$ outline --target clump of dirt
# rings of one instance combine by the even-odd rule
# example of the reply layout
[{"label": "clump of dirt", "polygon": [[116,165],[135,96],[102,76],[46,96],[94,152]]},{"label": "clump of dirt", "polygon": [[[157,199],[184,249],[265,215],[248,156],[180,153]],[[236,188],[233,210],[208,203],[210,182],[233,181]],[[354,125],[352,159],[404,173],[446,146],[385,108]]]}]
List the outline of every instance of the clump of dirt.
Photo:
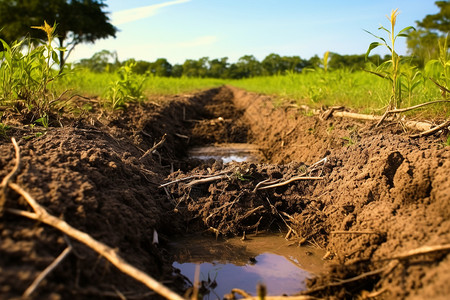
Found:
[{"label": "clump of dirt", "polygon": [[[23,126],[18,122],[6,133],[19,141],[22,155],[20,172],[13,180],[25,189],[52,214],[114,248],[129,262],[182,294],[185,280],[174,274],[166,255],[166,240],[172,236],[207,230],[217,235],[238,235],[265,230],[291,231],[290,236],[299,243],[309,243],[328,249],[329,269],[325,273],[311,280],[308,293],[318,297],[334,297],[344,299],[363,297],[418,299],[445,297],[449,292],[450,199],[450,150],[441,144],[442,136],[411,140],[396,124],[373,130],[373,124],[336,118],[325,120],[308,116],[294,106],[274,108],[270,98],[229,87],[221,87],[193,95],[154,99],[150,103],[130,105],[126,110],[100,117],[93,113],[80,120],[63,119],[63,128],[40,129]],[[0,293],[3,298],[19,297],[37,276],[67,245],[61,233],[47,226],[4,212],[0,222]],[[49,275],[34,294],[36,298],[108,298],[123,295],[128,298],[156,297],[142,285],[122,274],[92,251],[72,240],[75,251]],[[186,158],[186,150],[192,145],[248,141],[259,146],[265,155],[261,163],[223,163],[216,161],[202,161]],[[14,153],[8,137],[0,137],[0,179],[14,167]],[[11,190],[6,189],[4,208],[29,209],[22,199]],[[445,246],[441,250],[395,259],[398,255],[423,246]],[[159,244],[152,243],[155,229],[160,238]],[[4,120],[12,121],[12,115],[5,113]]]}]

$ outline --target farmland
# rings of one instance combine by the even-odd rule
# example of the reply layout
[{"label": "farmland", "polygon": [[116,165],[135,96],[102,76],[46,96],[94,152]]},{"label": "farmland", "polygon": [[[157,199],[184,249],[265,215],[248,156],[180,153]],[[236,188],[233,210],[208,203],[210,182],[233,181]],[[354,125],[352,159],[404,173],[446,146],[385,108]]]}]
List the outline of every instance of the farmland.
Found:
[{"label": "farmland", "polygon": [[[173,260],[169,253],[170,243],[190,234],[204,234],[220,240],[235,236],[256,239],[261,232],[281,233],[294,247],[307,246],[323,251],[324,270],[309,279],[301,296],[320,298],[440,299],[449,294],[450,180],[448,73],[447,55],[422,69],[405,60],[394,69],[388,64],[367,64],[364,71],[328,66],[328,52],[315,66],[244,78],[202,78],[198,76],[170,77],[138,72],[134,61],[111,65],[101,71],[78,66],[57,70],[58,54],[51,41],[54,28],[46,24],[40,28],[48,34],[48,41],[35,48],[11,44],[3,43],[0,98],[0,166],[1,190],[0,297],[71,298],[79,299],[116,297],[134,299],[156,298],[158,293],[171,299],[194,298],[196,292],[208,297],[214,288],[209,276],[196,287],[173,268]],[[199,145],[251,144],[260,151],[259,161],[224,163],[220,160],[189,158],[188,150]],[[434,102],[438,102],[405,111],[409,107]],[[45,280],[32,284],[41,273]]]}]

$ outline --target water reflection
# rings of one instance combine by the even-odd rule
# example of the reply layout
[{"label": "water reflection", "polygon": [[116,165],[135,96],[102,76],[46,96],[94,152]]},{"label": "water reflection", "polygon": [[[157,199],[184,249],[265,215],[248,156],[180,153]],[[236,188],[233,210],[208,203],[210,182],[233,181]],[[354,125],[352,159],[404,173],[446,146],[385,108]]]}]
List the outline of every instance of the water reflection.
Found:
[{"label": "water reflection", "polygon": [[284,294],[291,295],[306,289],[305,279],[322,270],[323,264],[321,257],[323,253],[315,248],[290,246],[290,243],[280,236],[266,236],[262,237],[253,237],[248,241],[242,241],[237,238],[219,241],[204,237],[191,237],[176,244],[177,252],[173,266],[193,282],[197,264],[200,268],[200,281],[207,285],[209,294],[205,295],[205,299],[220,299],[234,288],[239,288],[255,295],[258,282],[266,285],[268,295],[280,295]]}]

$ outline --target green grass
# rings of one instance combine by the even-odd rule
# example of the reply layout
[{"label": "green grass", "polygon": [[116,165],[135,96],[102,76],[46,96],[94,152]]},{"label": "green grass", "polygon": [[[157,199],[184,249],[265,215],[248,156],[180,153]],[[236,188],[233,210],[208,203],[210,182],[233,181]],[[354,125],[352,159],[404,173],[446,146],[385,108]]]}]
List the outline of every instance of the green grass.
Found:
[{"label": "green grass", "polygon": [[[173,78],[139,75],[135,75],[138,80],[144,80],[143,87],[143,92],[144,96],[149,97],[157,95],[171,95],[189,93],[216,87],[226,84],[225,80],[208,78],[191,78],[185,77],[177,78]],[[120,79],[118,73],[95,73],[85,69],[73,70],[62,79],[58,84],[58,90],[71,89],[73,93],[77,93],[92,97],[104,97],[109,87],[113,83]]]},{"label": "green grass", "polygon": [[[391,98],[391,87],[389,81],[364,71],[351,72],[343,69],[325,72],[320,69],[315,70],[305,70],[301,73],[253,78],[229,81],[231,85],[250,91],[271,95],[278,106],[287,103],[303,104],[314,107],[341,105],[363,113],[382,114],[388,105]],[[429,80],[425,80],[415,87],[410,99],[411,105],[418,104],[442,98],[439,89]],[[448,103],[429,106],[423,109],[414,111],[408,114],[420,114],[427,117],[450,117],[450,107]]]}]

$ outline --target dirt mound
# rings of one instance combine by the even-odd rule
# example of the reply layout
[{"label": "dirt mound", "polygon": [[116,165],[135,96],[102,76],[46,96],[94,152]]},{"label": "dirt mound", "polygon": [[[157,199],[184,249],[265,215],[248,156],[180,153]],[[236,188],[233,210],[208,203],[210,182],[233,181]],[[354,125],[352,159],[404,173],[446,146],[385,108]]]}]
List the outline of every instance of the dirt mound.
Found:
[{"label": "dirt mound", "polygon": [[[450,293],[448,285],[450,262],[447,249],[395,259],[400,254],[424,246],[448,245],[450,241],[450,211],[449,148],[441,144],[443,136],[413,140],[404,134],[400,126],[392,125],[375,130],[367,123],[334,118],[325,121],[307,115],[294,106],[274,108],[270,98],[226,87],[193,95],[156,99],[152,103],[132,105],[125,110],[100,118],[93,114],[81,120],[65,120],[65,127],[44,130],[16,125],[7,134],[19,140],[22,155],[21,168],[14,181],[25,189],[52,214],[114,248],[129,262],[181,293],[184,280],[175,276],[166,255],[166,238],[192,231],[209,230],[218,235],[241,235],[244,231],[279,230],[288,232],[298,243],[310,243],[328,249],[331,258],[329,272],[311,280],[309,293],[321,297],[353,298],[378,294],[378,298],[443,298]],[[35,278],[67,246],[63,235],[56,230],[6,212],[0,219],[0,299],[19,297]],[[34,294],[36,298],[105,298],[123,296],[131,299],[153,297],[145,287],[124,275],[83,245],[72,241],[75,251],[50,274]],[[186,158],[186,151],[190,146],[227,142],[253,142],[264,152],[264,162],[223,164],[215,161],[202,161]],[[14,153],[8,137],[0,137],[0,178],[4,177],[14,166]],[[7,190],[5,208],[29,209],[12,190]],[[152,244],[155,229],[160,237],[159,245]]]}]

